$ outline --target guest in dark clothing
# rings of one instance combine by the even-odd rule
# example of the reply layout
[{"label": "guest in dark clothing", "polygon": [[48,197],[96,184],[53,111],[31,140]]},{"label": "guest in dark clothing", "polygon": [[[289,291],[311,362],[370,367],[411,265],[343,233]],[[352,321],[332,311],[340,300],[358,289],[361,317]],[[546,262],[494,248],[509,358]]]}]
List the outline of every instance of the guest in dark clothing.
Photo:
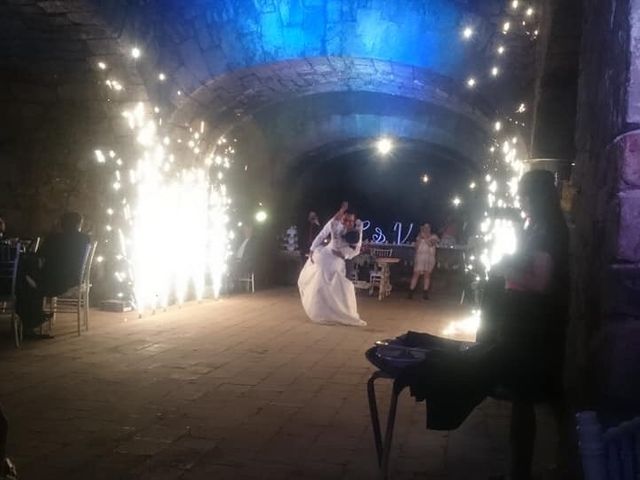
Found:
[{"label": "guest in dark clothing", "polygon": [[253,273],[256,267],[257,253],[257,243],[253,233],[253,228],[250,224],[243,226],[243,236],[242,241],[238,244],[236,248],[230,264],[230,268],[231,280],[236,284],[240,278],[246,278]]},{"label": "guest in dark clothing", "polygon": [[0,479],[12,479],[17,478],[16,470],[15,467],[11,461],[7,456],[7,446],[9,425],[7,419],[1,406],[0,407]]},{"label": "guest in dark clothing", "polygon": [[305,262],[308,255],[312,244],[322,227],[320,224],[318,216],[315,211],[310,211],[307,218],[307,222],[301,231],[302,235],[300,237],[300,253]]},{"label": "guest in dark clothing", "polygon": [[[531,171],[524,175],[520,184],[520,195],[527,220],[519,242],[519,252],[492,271],[494,277],[487,286],[483,308],[482,326],[478,333],[476,345],[463,352],[454,349],[438,353],[421,364],[407,369],[398,378],[398,387],[408,385],[417,399],[427,399],[428,419],[438,428],[455,429],[486,396],[502,390],[512,402],[510,479],[530,480],[535,436],[535,403],[543,401],[551,404],[561,427],[564,419],[562,385],[566,321],[568,314],[568,232],[555,190],[553,174],[545,171]],[[566,439],[561,428],[561,442]]]},{"label": "guest in dark clothing", "polygon": [[36,336],[33,330],[41,325],[46,319],[42,309],[43,298],[49,296],[58,296],[79,284],[83,264],[89,243],[89,237],[81,232],[82,218],[78,212],[67,212],[60,218],[60,231],[53,233],[45,238],[37,256],[24,263],[19,276],[16,310],[22,321],[26,336]]}]

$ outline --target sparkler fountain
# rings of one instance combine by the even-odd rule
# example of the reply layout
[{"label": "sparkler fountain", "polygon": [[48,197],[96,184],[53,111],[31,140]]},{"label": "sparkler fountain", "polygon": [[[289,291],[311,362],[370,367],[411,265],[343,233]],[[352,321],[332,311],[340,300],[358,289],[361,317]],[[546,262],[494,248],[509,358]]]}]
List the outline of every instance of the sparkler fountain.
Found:
[{"label": "sparkler fountain", "polygon": [[[198,129],[188,128],[174,136],[165,132],[159,110],[139,102],[135,107],[121,113],[132,134],[133,154],[121,157],[114,149],[105,154],[102,150],[95,150],[96,162],[111,169],[112,179],[111,204],[106,212],[110,220],[106,227],[106,245],[110,245],[110,261],[116,266],[114,274],[120,287],[117,295],[121,301],[132,304],[139,313],[182,303],[189,298],[201,300],[207,293],[215,298],[219,295],[229,253],[229,211],[231,202],[225,182],[225,171],[231,168],[231,157],[235,151],[222,137],[213,146],[204,142],[206,125],[202,121]],[[116,94],[126,87],[116,80],[110,79],[104,83]],[[137,60],[141,52],[136,48],[132,55]],[[100,61],[99,70],[107,70],[106,64]]]}]

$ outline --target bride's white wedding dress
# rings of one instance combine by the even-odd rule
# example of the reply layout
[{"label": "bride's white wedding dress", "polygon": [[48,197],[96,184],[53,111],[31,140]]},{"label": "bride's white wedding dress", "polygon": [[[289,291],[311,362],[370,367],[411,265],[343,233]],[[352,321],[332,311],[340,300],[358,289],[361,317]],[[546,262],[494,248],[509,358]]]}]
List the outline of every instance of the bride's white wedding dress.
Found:
[{"label": "bride's white wedding dress", "polygon": [[[357,309],[356,295],[353,283],[346,278],[345,259],[351,259],[360,253],[362,241],[362,223],[358,222],[357,227],[359,231],[359,241],[353,248],[341,237],[345,232],[345,228],[340,221],[333,219],[323,228],[314,241],[311,247],[314,262],[307,260],[299,276],[298,285],[304,310],[308,316],[313,322],[323,324],[340,324],[354,326],[365,326],[366,322],[360,319]],[[331,234],[331,239],[328,245],[322,247],[322,243]]]}]

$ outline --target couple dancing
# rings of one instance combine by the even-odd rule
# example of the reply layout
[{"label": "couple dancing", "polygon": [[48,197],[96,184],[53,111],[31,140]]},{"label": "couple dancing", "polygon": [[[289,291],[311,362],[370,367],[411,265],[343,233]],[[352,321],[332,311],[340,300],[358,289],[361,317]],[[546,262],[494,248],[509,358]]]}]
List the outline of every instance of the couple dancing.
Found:
[{"label": "couple dancing", "polygon": [[[362,222],[356,219],[354,213],[348,211],[348,202],[343,202],[340,209],[316,236],[310,248],[309,256],[299,276],[298,285],[304,310],[313,322],[323,324],[340,324],[352,326],[365,326],[366,322],[360,319],[357,309],[356,295],[354,285],[346,276],[345,260],[352,259],[360,253],[362,242]],[[332,237],[327,245],[322,244],[328,236]]]}]

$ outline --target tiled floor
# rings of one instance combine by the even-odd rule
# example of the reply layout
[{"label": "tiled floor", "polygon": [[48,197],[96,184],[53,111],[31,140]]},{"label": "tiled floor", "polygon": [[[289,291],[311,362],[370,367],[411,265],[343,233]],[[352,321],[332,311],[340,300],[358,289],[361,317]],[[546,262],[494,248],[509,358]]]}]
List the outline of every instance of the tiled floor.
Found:
[{"label": "tiled floor", "polygon": [[[189,305],[140,319],[135,316],[92,312],[91,332],[79,338],[72,334],[73,325],[63,319],[56,324],[56,339],[27,343],[20,352],[11,348],[7,334],[1,350],[0,399],[11,422],[10,449],[23,479],[377,479],[375,456],[366,399],[365,382],[373,370],[362,354],[375,340],[395,336],[410,329],[440,333],[448,321],[464,315],[455,302],[438,299],[427,302],[393,297],[381,303],[365,296],[360,299],[361,316],[370,323],[366,328],[316,326],[306,320],[294,289],[282,289]],[[392,479],[457,479],[484,478],[501,470],[506,454],[508,405],[486,400],[458,431],[447,433],[424,430],[425,407],[403,394],[399,409],[392,465]],[[553,442],[548,441],[548,422],[543,414],[539,464],[548,459]],[[387,400],[389,388],[385,386],[382,397]]]}]

